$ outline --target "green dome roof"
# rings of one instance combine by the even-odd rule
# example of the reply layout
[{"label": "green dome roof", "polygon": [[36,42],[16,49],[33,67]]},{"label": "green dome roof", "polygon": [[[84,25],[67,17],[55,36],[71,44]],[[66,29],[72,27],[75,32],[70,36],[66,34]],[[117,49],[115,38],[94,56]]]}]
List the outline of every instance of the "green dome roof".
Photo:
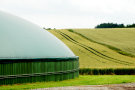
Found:
[{"label": "green dome roof", "polygon": [[71,57],[75,57],[75,55],[73,53],[66,45],[53,35],[47,31],[34,24],[20,18],[16,16],[14,16],[10,14],[3,12],[0,11],[0,59],[27,59],[44,58],[52,58]]}]

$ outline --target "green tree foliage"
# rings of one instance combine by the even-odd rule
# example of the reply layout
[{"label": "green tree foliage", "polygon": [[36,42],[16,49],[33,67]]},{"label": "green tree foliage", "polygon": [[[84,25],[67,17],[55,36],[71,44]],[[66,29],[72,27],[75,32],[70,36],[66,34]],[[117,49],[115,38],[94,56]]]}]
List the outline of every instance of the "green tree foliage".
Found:
[{"label": "green tree foliage", "polygon": [[[51,28],[47,28],[43,27],[43,29],[48,30],[53,30]],[[54,29],[55,29],[55,28],[54,27]]]},{"label": "green tree foliage", "polygon": [[102,23],[98,25],[94,28],[125,28],[124,24],[111,23]]},{"label": "green tree foliage", "polygon": [[135,28],[135,23],[126,25],[126,26],[123,24],[111,23],[102,23],[98,25],[94,28]]},{"label": "green tree foliage", "polygon": [[135,23],[134,23],[130,25],[125,26],[128,28],[135,28]]}]

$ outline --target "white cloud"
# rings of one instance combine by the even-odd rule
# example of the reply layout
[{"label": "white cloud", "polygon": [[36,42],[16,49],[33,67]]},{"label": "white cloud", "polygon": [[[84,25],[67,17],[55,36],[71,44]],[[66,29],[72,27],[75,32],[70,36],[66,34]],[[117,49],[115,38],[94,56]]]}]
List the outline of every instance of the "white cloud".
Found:
[{"label": "white cloud", "polygon": [[43,27],[43,26],[59,28],[85,28],[93,27],[98,24],[104,22],[115,22],[128,24],[129,23],[133,23],[135,20],[135,0],[0,0],[0,10],[8,11],[9,12],[24,18],[33,22]]}]

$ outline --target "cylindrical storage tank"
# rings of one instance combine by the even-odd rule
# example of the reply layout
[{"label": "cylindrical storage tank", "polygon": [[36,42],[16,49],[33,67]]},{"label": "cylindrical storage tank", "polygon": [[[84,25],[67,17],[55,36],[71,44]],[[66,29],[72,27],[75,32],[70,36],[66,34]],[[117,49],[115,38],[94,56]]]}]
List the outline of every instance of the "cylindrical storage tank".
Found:
[{"label": "cylindrical storage tank", "polygon": [[62,42],[53,35],[47,31],[43,29],[42,29],[36,25],[31,23],[16,16],[0,11],[0,85],[12,84],[21,83],[40,82],[45,81],[57,81],[69,79],[72,79],[79,76],[79,58],[73,54],[73,52]]}]

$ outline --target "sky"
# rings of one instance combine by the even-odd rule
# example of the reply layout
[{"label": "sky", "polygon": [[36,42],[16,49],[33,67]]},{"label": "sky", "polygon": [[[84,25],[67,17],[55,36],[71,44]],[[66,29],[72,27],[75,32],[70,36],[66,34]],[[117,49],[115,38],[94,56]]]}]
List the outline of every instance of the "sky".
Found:
[{"label": "sky", "polygon": [[61,29],[68,28],[94,28],[97,24],[110,22],[117,23],[122,23],[126,25],[129,24],[135,23],[135,0],[0,0],[0,10],[3,11],[11,13],[15,15],[23,18],[40,26],[40,27],[51,28]]}]

